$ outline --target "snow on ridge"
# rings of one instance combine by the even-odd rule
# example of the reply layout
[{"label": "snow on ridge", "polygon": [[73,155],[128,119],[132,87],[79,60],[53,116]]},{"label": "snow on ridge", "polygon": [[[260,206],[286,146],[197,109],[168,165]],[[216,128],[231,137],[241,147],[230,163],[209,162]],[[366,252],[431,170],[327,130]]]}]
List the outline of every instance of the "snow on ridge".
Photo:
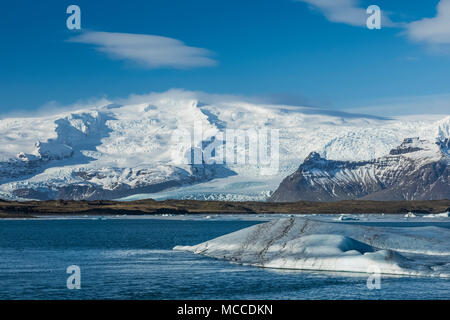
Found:
[{"label": "snow on ridge", "polygon": [[[179,165],[180,159],[173,159],[174,150],[188,151],[190,146],[173,144],[172,133],[178,129],[191,129],[195,121],[200,121],[208,139],[227,128],[242,129],[280,129],[280,171],[275,177],[266,177],[271,181],[266,190],[258,189],[257,194],[267,193],[286,176],[294,171],[311,151],[316,151],[332,160],[368,160],[385,155],[405,138],[419,135],[422,139],[429,139],[433,136],[448,137],[449,116],[437,124],[433,121],[387,120],[373,117],[330,112],[312,108],[278,105],[269,105],[235,100],[205,97],[194,92],[172,90],[164,93],[131,98],[126,101],[111,101],[78,110],[45,117],[5,119],[0,120],[0,173],[6,173],[10,169],[1,170],[4,165],[10,166],[12,159],[19,159],[21,165],[32,159],[47,159],[43,162],[35,162],[38,170],[28,168],[22,178],[19,170],[16,178],[0,176],[0,192],[9,193],[17,187],[38,187],[51,184],[60,186],[76,183],[94,183],[102,188],[109,188],[116,183],[133,186],[149,182],[150,176],[156,181],[165,181],[176,172],[190,172],[190,167]],[[252,181],[258,177],[258,169],[251,166],[229,165],[228,168],[236,173],[244,180]],[[109,171],[115,180],[101,179],[81,180],[75,173],[80,172],[98,172]],[[137,177],[121,174],[138,167],[152,171],[151,175]],[[224,182],[221,189],[213,190],[220,197],[225,197],[233,186]],[[206,196],[202,190],[198,195]],[[255,195],[254,189],[248,192]],[[240,190],[244,196],[246,190]]]},{"label": "snow on ridge", "polygon": [[437,122],[439,135],[442,138],[450,138],[450,116],[448,116],[443,119]]}]

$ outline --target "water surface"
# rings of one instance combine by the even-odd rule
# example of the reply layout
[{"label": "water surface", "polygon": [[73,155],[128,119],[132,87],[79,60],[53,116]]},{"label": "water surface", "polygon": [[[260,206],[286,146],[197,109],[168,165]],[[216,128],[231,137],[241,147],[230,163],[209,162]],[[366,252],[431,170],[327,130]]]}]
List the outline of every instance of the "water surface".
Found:
[{"label": "water surface", "polygon": [[[174,245],[192,245],[259,223],[258,221],[233,220],[168,220],[146,219],[66,219],[50,220],[0,220],[0,299],[450,299],[450,279],[398,277],[382,277],[381,290],[369,290],[366,285],[367,275],[360,274],[272,270],[238,265],[188,253],[172,251]],[[78,265],[81,269],[81,290],[69,290],[66,286],[66,268],[70,265]],[[448,228],[448,222],[440,225]]]}]

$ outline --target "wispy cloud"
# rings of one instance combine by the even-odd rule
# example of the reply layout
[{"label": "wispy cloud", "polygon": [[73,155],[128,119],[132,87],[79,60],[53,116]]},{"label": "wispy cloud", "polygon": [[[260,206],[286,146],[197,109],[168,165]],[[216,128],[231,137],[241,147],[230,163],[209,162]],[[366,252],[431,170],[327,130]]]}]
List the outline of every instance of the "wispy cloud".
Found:
[{"label": "wispy cloud", "polygon": [[442,0],[438,3],[437,10],[437,15],[432,18],[427,18],[409,23],[407,27],[407,34],[411,40],[419,42],[424,42],[429,44],[434,45],[450,44],[450,0]]},{"label": "wispy cloud", "polygon": [[211,58],[211,52],[205,49],[201,48],[187,46],[181,41],[176,39],[154,35],[140,34],[118,33],[101,32],[87,31],[80,35],[72,38],[67,41],[71,42],[82,43],[94,45],[98,51],[106,53],[113,58],[125,60],[134,62],[148,68],[175,68],[179,69],[196,67],[213,66],[217,62]]},{"label": "wispy cloud", "polygon": [[432,94],[430,95],[412,96],[407,96],[388,98],[376,99],[369,102],[359,102],[360,106],[346,108],[343,110],[354,113],[362,113],[388,117],[411,115],[426,115],[431,116],[435,115],[437,119],[438,119],[444,115],[449,115],[450,105],[450,94]]},{"label": "wispy cloud", "polygon": [[304,2],[321,11],[329,21],[343,23],[352,25],[357,26],[361,26],[365,25],[367,17],[364,9],[357,7],[357,0],[295,0],[299,2]]},{"label": "wispy cloud", "polygon": [[[296,0],[294,1],[307,3],[313,8],[318,9],[330,22],[342,23],[355,26],[365,27],[368,16],[366,12],[367,8],[363,8],[359,6],[359,0]],[[382,25],[386,27],[396,26],[382,10]]]},{"label": "wispy cloud", "polygon": [[[440,51],[450,52],[450,0],[440,0],[437,6],[437,13],[435,17],[430,18],[426,18],[408,23],[404,22],[392,22],[386,12],[382,10],[382,27],[400,27],[404,30],[403,34],[407,36],[412,41],[426,44],[432,49],[439,52]],[[354,26],[365,27],[368,16],[366,12],[366,8],[360,7],[360,0],[293,0],[309,4],[311,8],[318,10],[330,21],[336,23],[342,23]]]}]

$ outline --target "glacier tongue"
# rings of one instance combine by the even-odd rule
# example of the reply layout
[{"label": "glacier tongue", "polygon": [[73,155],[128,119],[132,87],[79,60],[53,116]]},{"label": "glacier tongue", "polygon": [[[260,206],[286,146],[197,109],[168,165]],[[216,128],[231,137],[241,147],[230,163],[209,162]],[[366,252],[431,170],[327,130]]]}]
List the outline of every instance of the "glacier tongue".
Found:
[{"label": "glacier tongue", "polygon": [[[282,179],[296,170],[310,152],[317,151],[328,159],[343,160],[367,160],[385,155],[405,138],[416,136],[431,141],[437,138],[448,145],[450,116],[437,123],[433,120],[393,120],[374,117],[332,112],[313,108],[257,104],[215,97],[209,101],[207,96],[193,92],[171,90],[167,92],[131,98],[126,101],[108,101],[74,111],[44,117],[0,119],[0,194],[2,198],[16,199],[31,198],[45,199],[58,197],[79,199],[118,198],[132,196],[136,198],[155,197],[182,197],[192,199],[265,199],[278,186]],[[194,123],[199,121],[206,134],[203,143],[227,128],[234,129],[280,129],[280,160],[278,172],[271,176],[260,176],[260,166],[229,164],[214,166],[199,166],[180,165],[181,160],[173,155],[189,152],[190,146],[172,142],[172,133],[178,129],[192,130]],[[200,183],[199,189],[192,186]]]},{"label": "glacier tongue", "polygon": [[289,218],[276,220],[254,226],[193,246],[176,246],[174,250],[186,251],[232,262],[270,268],[354,272],[371,273],[376,272],[390,274],[422,276],[450,277],[450,253],[448,245],[450,238],[450,232],[447,228],[433,227],[371,227],[354,224],[332,223],[300,218]]}]

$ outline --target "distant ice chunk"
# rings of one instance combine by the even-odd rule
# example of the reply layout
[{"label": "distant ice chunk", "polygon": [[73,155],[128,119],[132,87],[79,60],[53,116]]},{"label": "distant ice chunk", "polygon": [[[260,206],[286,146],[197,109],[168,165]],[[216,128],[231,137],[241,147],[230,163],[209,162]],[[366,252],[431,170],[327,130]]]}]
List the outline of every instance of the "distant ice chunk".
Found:
[{"label": "distant ice chunk", "polygon": [[359,218],[347,215],[341,214],[343,215],[340,215],[337,219],[337,220],[342,221],[358,221],[359,219]]},{"label": "distant ice chunk", "polygon": [[424,215],[423,218],[446,218],[450,217],[450,212],[443,212],[445,213],[433,214]]},{"label": "distant ice chunk", "polygon": [[406,218],[413,218],[417,217],[413,212],[409,212],[403,216]]}]

